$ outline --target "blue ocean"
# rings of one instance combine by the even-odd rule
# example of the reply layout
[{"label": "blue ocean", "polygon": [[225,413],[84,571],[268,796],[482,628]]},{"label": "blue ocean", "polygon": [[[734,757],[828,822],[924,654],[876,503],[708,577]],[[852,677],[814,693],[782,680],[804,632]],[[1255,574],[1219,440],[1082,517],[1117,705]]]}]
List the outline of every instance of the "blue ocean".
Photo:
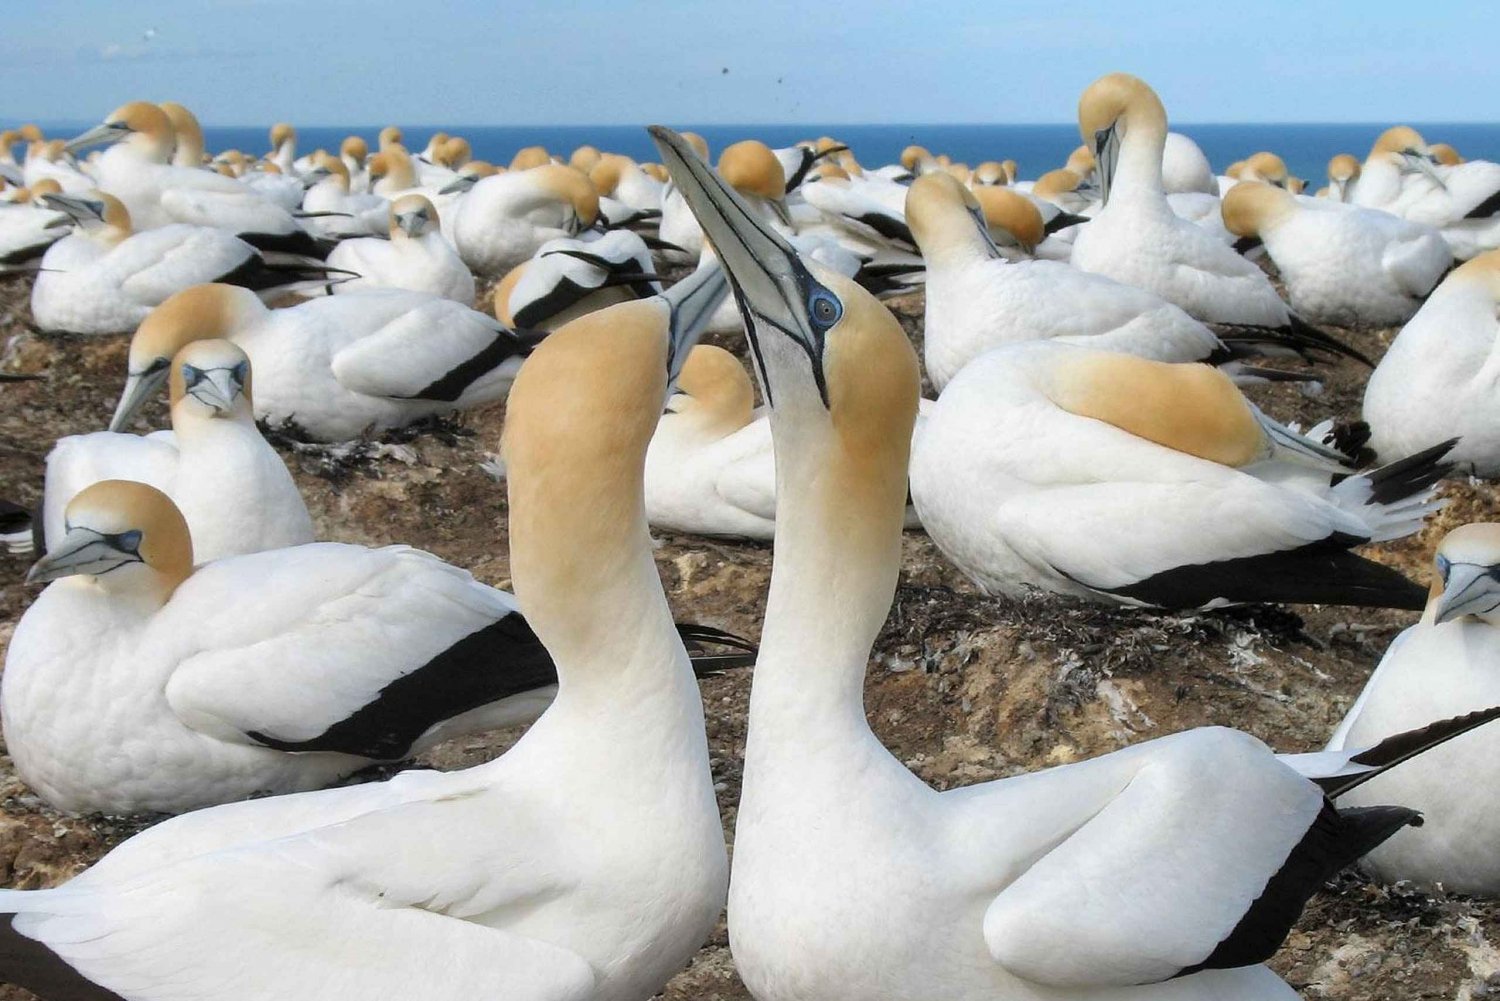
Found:
[{"label": "blue ocean", "polygon": [[[905,146],[916,143],[970,165],[986,160],[1016,159],[1023,176],[1032,178],[1061,164],[1080,141],[1075,125],[940,124],[850,125],[702,125],[667,123],[701,133],[715,150],[740,139],[756,137],[776,147],[827,134],[849,144],[862,163],[876,165],[894,161]],[[1322,184],[1328,158],[1345,151],[1362,159],[1385,126],[1377,124],[1174,124],[1173,128],[1194,138],[1217,170],[1262,149],[1280,153],[1293,174]],[[660,159],[642,126],[470,126],[466,125],[403,126],[407,148],[421,150],[434,130],[462,135],[471,142],[476,157],[504,165],[522,146],[539,145],[564,156],[583,143],[643,160]],[[1448,123],[1410,123],[1430,142],[1449,142],[1467,158],[1500,160],[1500,124]],[[264,153],[268,147],[267,127],[204,126],[209,151],[237,148],[249,153]],[[299,153],[322,147],[335,150],[347,134],[362,134],[373,147],[380,125],[356,128],[299,126]],[[44,123],[48,135],[72,135],[93,123]]]}]

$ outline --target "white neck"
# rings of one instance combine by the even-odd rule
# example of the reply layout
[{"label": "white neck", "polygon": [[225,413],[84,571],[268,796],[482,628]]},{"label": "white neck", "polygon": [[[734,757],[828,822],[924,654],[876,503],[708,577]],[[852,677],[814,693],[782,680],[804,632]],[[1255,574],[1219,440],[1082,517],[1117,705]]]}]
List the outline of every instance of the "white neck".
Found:
[{"label": "white neck", "polygon": [[1166,135],[1165,128],[1149,122],[1127,122],[1109,196],[1111,204],[1120,201],[1135,203],[1159,203],[1165,207],[1166,201],[1163,185],[1162,164]]}]

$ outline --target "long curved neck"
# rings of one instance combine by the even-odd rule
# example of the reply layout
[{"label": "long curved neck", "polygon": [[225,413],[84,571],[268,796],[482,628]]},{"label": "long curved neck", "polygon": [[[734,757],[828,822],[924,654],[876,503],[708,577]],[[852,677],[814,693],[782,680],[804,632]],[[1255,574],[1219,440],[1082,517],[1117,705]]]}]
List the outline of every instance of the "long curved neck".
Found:
[{"label": "long curved neck", "polygon": [[810,432],[779,413],[773,415],[778,494],[773,570],[751,700],[747,757],[801,756],[809,740],[822,744],[869,732],[863,705],[863,685],[870,652],[891,605],[899,568],[906,467],[895,472],[900,487],[888,489],[891,471],[871,467],[885,457],[862,461],[847,452],[835,431],[825,428]]},{"label": "long curved neck", "polygon": [[1157,202],[1166,205],[1163,183],[1162,165],[1167,129],[1165,118],[1150,112],[1140,112],[1129,119],[1122,140],[1114,178],[1110,193],[1110,202]]}]

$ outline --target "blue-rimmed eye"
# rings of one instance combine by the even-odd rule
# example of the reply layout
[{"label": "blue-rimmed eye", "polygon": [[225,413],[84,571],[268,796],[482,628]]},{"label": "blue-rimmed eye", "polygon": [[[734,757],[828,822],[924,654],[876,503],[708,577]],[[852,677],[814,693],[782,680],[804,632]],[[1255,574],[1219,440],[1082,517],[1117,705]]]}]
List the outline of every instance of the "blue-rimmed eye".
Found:
[{"label": "blue-rimmed eye", "polygon": [[1435,558],[1435,563],[1438,573],[1445,582],[1448,578],[1451,568],[1451,563],[1449,559],[1441,554],[1437,554]]},{"label": "blue-rimmed eye", "polygon": [[811,296],[809,302],[809,313],[814,322],[822,328],[828,328],[838,321],[842,314],[842,307],[838,300],[830,293],[824,290],[817,290]]},{"label": "blue-rimmed eye", "polygon": [[184,363],[181,370],[185,384],[189,387],[197,385],[205,376],[204,371],[190,364]]},{"label": "blue-rimmed eye", "polygon": [[247,361],[241,361],[233,367],[231,371],[233,378],[238,385],[244,386],[249,376],[249,366]]},{"label": "blue-rimmed eye", "polygon": [[137,551],[142,539],[142,532],[138,530],[131,530],[115,536],[115,543],[118,548],[124,551],[133,553]]}]

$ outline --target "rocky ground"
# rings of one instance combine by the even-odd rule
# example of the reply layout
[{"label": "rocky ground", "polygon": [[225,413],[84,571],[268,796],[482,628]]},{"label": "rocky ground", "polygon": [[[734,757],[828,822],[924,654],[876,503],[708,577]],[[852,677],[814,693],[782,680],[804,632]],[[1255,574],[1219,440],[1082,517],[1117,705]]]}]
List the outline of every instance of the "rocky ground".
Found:
[{"label": "rocky ground", "polygon": [[[1008,602],[985,597],[964,580],[923,535],[910,533],[896,602],[872,658],[865,694],[871,722],[881,739],[922,778],[943,789],[1084,758],[1195,725],[1223,724],[1241,728],[1288,752],[1317,748],[1340,719],[1392,638],[1415,618],[1411,614],[1312,607],[1262,608],[1183,616],[1096,609],[1049,599]],[[504,490],[483,467],[498,447],[503,408],[495,407],[455,421],[338,450],[279,443],[314,515],[321,538],[373,545],[401,542],[427,549],[499,587],[509,584]],[[1351,873],[1317,897],[1272,965],[1308,998],[1377,1001],[1500,996],[1500,909],[1488,902],[1378,887]],[[123,378],[126,338],[55,338],[29,332],[24,278],[0,284],[0,371],[45,373],[43,381],[0,386],[0,496],[32,504],[39,498],[44,454],[58,436],[103,428]],[[80,871],[148,821],[62,816],[39,804],[0,756],[0,885],[28,888],[52,885]],[[755,636],[759,633],[771,562],[768,546],[664,535],[656,559],[676,616]],[[703,682],[712,757],[727,837],[733,836],[751,674],[744,670]],[[1356,417],[1365,371],[1347,362],[1330,368],[1320,396],[1284,385],[1251,393],[1275,417],[1309,423],[1327,414]],[[1443,488],[1451,503],[1422,536],[1372,549],[1372,555],[1421,577],[1437,535],[1457,522],[1498,517],[1490,487],[1453,482]],[[670,999],[741,999],[748,996],[734,974],[723,926],[691,965],[666,988]],[[0,555],[0,645],[5,643],[34,593],[20,583],[26,562]],[[520,734],[504,733],[439,747],[426,763],[450,769],[494,757]],[[919,295],[894,304],[908,330],[919,337]],[[1364,350],[1378,356],[1391,335],[1345,333]],[[146,412],[139,429],[161,426],[164,406]]]}]

